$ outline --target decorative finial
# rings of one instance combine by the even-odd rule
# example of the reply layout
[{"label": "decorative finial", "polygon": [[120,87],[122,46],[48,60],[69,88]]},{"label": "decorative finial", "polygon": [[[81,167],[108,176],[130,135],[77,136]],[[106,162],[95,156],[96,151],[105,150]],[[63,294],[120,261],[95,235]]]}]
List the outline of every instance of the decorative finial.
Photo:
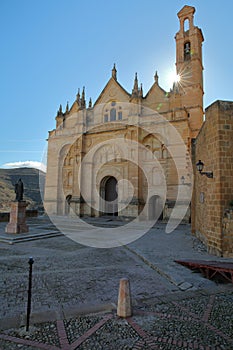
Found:
[{"label": "decorative finial", "polygon": [[173,85],[172,91],[176,94],[180,93],[179,92],[179,87],[178,83],[174,82]]},{"label": "decorative finial", "polygon": [[137,97],[139,92],[138,86],[138,82],[137,73],[135,73],[134,86],[132,91],[132,95],[135,97]]},{"label": "decorative finial", "polygon": [[62,115],[63,114],[62,109],[62,105],[60,104],[57,114],[57,116]]},{"label": "decorative finial", "polygon": [[69,105],[67,101],[66,109],[66,113],[69,113]]},{"label": "decorative finial", "polygon": [[92,99],[90,97],[89,104],[89,108],[92,108]]},{"label": "decorative finial", "polygon": [[139,93],[139,97],[143,97],[143,90],[142,85],[141,83]]},{"label": "decorative finial", "polygon": [[158,84],[158,77],[159,79],[158,75],[157,70],[154,76],[155,83]]},{"label": "decorative finial", "polygon": [[78,87],[78,92],[76,96],[76,100],[79,105],[80,101],[80,90]]},{"label": "decorative finial", "polygon": [[81,107],[84,108],[86,107],[85,94],[85,87],[83,87],[81,101]]},{"label": "decorative finial", "polygon": [[115,80],[117,80],[117,72],[115,62],[112,70],[112,78]]}]

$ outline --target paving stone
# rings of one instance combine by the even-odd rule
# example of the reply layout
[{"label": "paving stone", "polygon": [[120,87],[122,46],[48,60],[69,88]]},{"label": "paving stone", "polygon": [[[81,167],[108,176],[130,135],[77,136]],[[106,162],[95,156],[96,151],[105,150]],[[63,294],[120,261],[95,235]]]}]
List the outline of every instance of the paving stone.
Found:
[{"label": "paving stone", "polygon": [[[80,245],[63,236],[9,245],[1,243],[0,269],[1,273],[0,282],[0,349],[36,349],[26,341],[42,342],[47,346],[60,347],[62,341],[77,344],[78,349],[165,349],[187,349],[191,348],[204,349],[208,347],[212,349],[233,349],[232,318],[233,293],[231,285],[216,284],[185,268],[174,263],[175,259],[189,258],[212,259],[207,252],[194,247],[189,225],[180,226],[172,235],[164,235],[165,226],[161,224],[152,229],[144,237],[128,246],[109,249],[97,249]],[[116,317],[115,312],[109,314],[109,305],[117,304],[119,280],[125,276],[130,280],[133,309],[132,323],[129,319],[122,320]],[[31,321],[36,331],[26,337],[19,333],[20,324],[25,324],[25,317],[27,301],[28,275],[28,256],[34,257],[32,287],[32,314]],[[39,219],[32,224],[41,230],[46,228],[46,218],[42,223]],[[19,344],[3,337],[6,336],[15,336],[26,342]],[[90,305],[96,305],[96,314],[83,314],[82,310],[91,310]],[[59,333],[58,318],[65,329]],[[181,281],[178,287],[176,281]],[[37,315],[41,316],[39,323]],[[109,315],[110,319],[104,320]],[[73,309],[73,313],[68,311]]]},{"label": "paving stone", "polygon": [[192,288],[193,285],[192,284],[187,282],[184,282],[178,285],[178,287],[183,291],[185,291],[191,288]]}]

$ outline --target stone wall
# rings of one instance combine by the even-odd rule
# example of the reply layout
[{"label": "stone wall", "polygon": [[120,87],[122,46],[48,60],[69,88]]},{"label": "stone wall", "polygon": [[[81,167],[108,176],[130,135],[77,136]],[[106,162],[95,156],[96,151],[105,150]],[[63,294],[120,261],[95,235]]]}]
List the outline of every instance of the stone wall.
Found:
[{"label": "stone wall", "polygon": [[213,179],[200,174],[194,168],[195,178],[195,182],[193,198],[193,209],[192,232],[206,244],[209,252],[221,256],[228,256],[233,253],[233,246],[229,243],[229,247],[224,237],[223,229],[224,211],[229,206],[229,202],[233,199],[233,166],[233,102],[221,101],[216,101],[206,109],[206,120],[201,129],[195,143],[195,155],[194,159],[195,165],[199,159],[204,163],[204,167],[203,171],[213,171]]},{"label": "stone wall", "polygon": [[222,226],[223,232],[223,246],[224,256],[233,256],[233,208],[231,209],[226,209],[224,213],[223,222],[223,228]]}]

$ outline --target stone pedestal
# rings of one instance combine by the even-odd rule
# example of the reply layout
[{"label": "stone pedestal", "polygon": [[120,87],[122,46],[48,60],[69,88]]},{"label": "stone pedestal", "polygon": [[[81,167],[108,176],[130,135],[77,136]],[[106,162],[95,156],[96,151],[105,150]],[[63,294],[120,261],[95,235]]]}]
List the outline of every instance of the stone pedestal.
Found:
[{"label": "stone pedestal", "polygon": [[6,227],[5,232],[8,233],[16,233],[14,234],[21,233],[27,233],[29,230],[27,225],[26,224],[26,209],[27,205],[26,201],[16,201],[11,203],[10,221],[9,222]]},{"label": "stone pedestal", "polygon": [[132,310],[131,297],[130,284],[128,279],[126,278],[122,278],[120,281],[119,293],[118,298],[117,315],[124,318],[132,316]]}]

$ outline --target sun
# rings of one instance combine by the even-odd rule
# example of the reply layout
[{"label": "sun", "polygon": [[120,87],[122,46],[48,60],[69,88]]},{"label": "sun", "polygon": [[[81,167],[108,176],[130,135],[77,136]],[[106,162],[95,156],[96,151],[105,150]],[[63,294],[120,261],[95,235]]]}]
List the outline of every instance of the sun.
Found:
[{"label": "sun", "polygon": [[167,73],[167,81],[168,85],[172,88],[172,87],[174,83],[179,83],[181,79],[180,75],[178,74],[174,71],[171,71]]},{"label": "sun", "polygon": [[181,76],[179,74],[175,74],[174,78],[174,82],[177,83],[179,83],[181,79]]}]

